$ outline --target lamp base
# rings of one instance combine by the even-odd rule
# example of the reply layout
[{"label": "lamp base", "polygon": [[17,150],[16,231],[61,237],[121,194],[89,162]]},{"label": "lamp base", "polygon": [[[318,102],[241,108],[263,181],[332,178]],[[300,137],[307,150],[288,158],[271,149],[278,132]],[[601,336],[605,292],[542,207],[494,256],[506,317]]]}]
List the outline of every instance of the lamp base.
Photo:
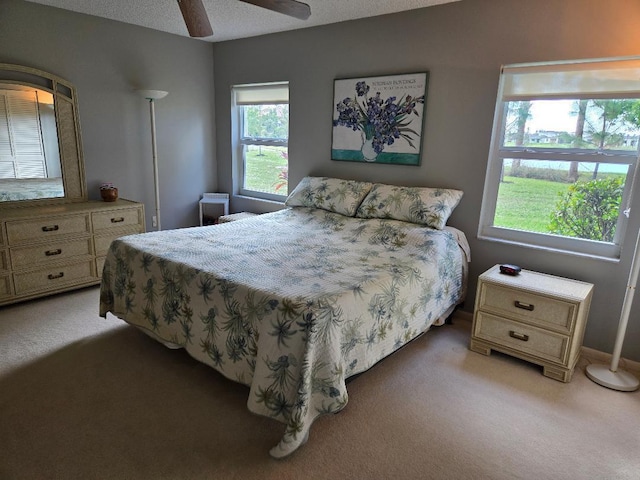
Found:
[{"label": "lamp base", "polygon": [[586,373],[587,377],[596,383],[603,386],[614,390],[631,392],[636,390],[639,388],[640,384],[639,380],[633,375],[625,371],[619,370],[615,372],[611,371],[607,366],[592,364],[586,367]]}]

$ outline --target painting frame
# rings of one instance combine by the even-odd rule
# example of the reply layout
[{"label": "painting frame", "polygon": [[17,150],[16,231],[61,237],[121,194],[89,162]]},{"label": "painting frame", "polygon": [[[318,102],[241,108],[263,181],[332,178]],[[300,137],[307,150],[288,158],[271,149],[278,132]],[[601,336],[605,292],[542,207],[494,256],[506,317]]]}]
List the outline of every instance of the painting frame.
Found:
[{"label": "painting frame", "polygon": [[334,102],[332,116],[332,160],[368,163],[417,166],[421,165],[425,124],[426,103],[429,71],[420,72],[334,79]]}]

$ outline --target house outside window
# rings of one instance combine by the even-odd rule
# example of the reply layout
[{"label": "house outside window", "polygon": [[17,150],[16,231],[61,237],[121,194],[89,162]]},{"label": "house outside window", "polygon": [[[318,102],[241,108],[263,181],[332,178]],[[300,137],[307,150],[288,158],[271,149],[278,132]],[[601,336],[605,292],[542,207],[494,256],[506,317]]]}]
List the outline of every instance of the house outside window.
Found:
[{"label": "house outside window", "polygon": [[502,67],[479,226],[479,238],[612,259],[618,259],[626,225],[632,186],[637,164],[640,127],[640,57],[546,63],[509,65]]},{"label": "house outside window", "polygon": [[234,179],[234,186],[237,193],[244,196],[277,201],[283,201],[288,193],[288,148],[289,126],[289,99],[288,82],[263,84],[239,85],[232,87],[232,120]]}]

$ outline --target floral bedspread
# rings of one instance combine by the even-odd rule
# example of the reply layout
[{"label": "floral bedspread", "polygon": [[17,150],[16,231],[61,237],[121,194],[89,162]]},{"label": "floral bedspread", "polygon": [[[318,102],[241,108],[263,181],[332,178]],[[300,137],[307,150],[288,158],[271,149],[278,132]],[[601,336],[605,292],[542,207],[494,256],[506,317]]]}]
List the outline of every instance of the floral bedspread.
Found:
[{"label": "floral bedspread", "polygon": [[[140,328],[166,344],[185,348],[192,357],[210,366],[227,377],[250,387],[248,407],[252,412],[277,419],[287,425],[281,442],[270,451],[274,458],[288,455],[305,442],[312,422],[321,414],[339,412],[349,400],[344,379],[364,371],[427,329],[450,310],[464,296],[466,259],[454,233],[395,220],[353,218],[303,206],[224,224],[127,236],[113,242],[106,259],[101,283],[100,316],[110,313]],[[464,244],[462,232],[456,232]]]}]

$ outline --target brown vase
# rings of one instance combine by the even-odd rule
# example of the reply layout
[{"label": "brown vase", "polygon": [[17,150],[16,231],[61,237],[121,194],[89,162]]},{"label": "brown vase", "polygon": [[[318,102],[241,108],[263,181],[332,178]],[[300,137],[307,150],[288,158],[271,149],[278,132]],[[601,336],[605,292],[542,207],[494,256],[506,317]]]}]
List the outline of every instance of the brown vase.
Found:
[{"label": "brown vase", "polygon": [[118,189],[114,187],[110,187],[112,188],[101,189],[100,191],[102,199],[106,202],[113,202],[117,200],[118,196]]}]

